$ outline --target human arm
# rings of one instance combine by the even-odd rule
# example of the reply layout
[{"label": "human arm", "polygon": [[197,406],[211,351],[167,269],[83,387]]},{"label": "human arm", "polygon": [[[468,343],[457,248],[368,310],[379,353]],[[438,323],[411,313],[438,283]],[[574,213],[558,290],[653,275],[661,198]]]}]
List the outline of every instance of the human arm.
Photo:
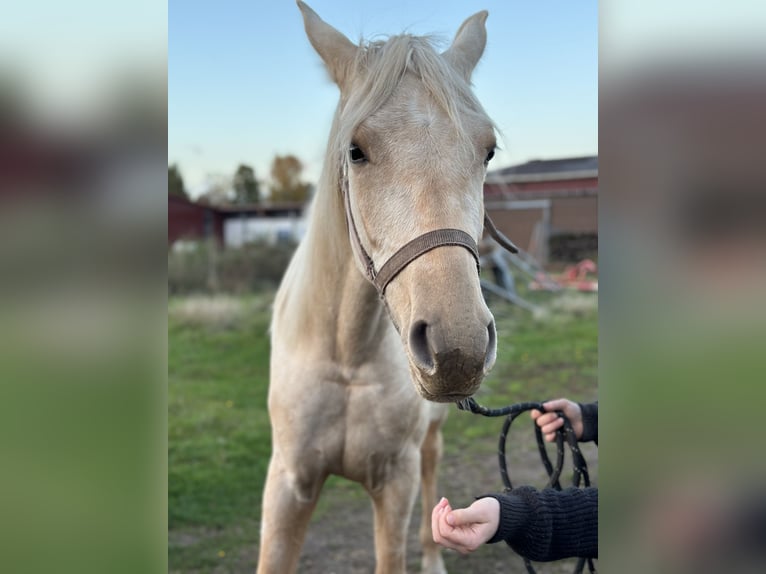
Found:
[{"label": "human arm", "polygon": [[500,513],[497,532],[486,543],[504,541],[520,555],[535,561],[551,561],[575,556],[598,557],[598,490],[594,487],[584,489],[570,488],[560,491],[549,488],[538,490],[528,486],[515,488],[511,493],[489,495],[500,503]]},{"label": "human arm", "polygon": [[506,494],[494,494],[480,498],[467,508],[453,510],[444,498],[437,504],[432,513],[432,534],[435,542],[443,546],[457,550],[464,554],[470,553],[483,544],[504,541],[522,556],[534,561],[550,561],[575,556],[598,557],[598,492],[596,488],[579,489],[571,488],[561,491],[550,489],[539,490],[525,486]]}]

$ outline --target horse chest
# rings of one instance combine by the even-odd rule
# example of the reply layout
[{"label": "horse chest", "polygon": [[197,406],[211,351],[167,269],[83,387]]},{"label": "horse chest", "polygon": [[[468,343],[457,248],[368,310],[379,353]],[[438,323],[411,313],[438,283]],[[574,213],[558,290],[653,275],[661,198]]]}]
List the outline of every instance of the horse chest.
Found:
[{"label": "horse chest", "polygon": [[[402,456],[409,457],[418,451],[428,426],[428,406],[415,392],[409,379],[401,385],[392,385],[392,380],[356,379],[348,380],[342,377],[322,378],[315,387],[312,400],[301,403],[299,417],[303,422],[299,440],[286,441],[294,448],[293,454],[305,464],[305,452],[312,452],[312,463],[328,472],[369,484],[378,484]],[[294,432],[298,425],[289,425]]]}]

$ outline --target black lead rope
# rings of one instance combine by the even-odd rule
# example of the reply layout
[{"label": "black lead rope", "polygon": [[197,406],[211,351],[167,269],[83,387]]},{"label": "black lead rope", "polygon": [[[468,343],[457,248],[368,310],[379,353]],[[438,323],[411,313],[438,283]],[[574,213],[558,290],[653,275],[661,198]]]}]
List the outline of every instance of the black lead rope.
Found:
[{"label": "black lead rope", "polygon": [[[534,425],[538,448],[542,463],[549,477],[546,487],[561,490],[560,477],[563,469],[565,456],[564,441],[568,444],[572,457],[573,468],[572,485],[579,488],[581,480],[586,488],[591,485],[586,462],[579,447],[571,422],[560,410],[555,412],[564,420],[563,428],[556,431],[556,462],[552,464],[545,446],[542,431],[538,425]],[[458,409],[488,417],[506,417],[499,436],[498,449],[498,459],[501,478],[506,492],[511,492],[513,488],[509,474],[506,453],[507,437],[513,422],[522,413],[535,409],[545,411],[541,402],[529,402],[519,403],[493,410],[480,405],[471,397],[457,403]],[[586,561],[591,574],[597,574],[592,559],[579,558],[573,574],[582,574]],[[525,558],[524,563],[529,574],[536,574],[529,560]]]}]

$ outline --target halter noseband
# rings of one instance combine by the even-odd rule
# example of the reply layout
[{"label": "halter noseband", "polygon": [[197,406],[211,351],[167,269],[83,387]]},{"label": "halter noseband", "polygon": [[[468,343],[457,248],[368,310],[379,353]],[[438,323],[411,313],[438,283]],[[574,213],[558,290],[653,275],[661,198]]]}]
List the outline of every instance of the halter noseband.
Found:
[{"label": "halter noseband", "polygon": [[[477,274],[480,270],[478,247],[475,240],[465,231],[449,228],[438,229],[427,232],[413,239],[400,248],[376,271],[374,262],[361,242],[351,209],[349,196],[348,165],[344,161],[341,177],[341,187],[344,198],[344,204],[346,219],[350,232],[352,250],[364,267],[367,278],[376,287],[381,299],[385,299],[385,290],[389,283],[410,263],[427,252],[442,246],[461,246],[468,250],[476,262]],[[499,244],[511,253],[518,253],[518,248],[498,230],[485,211],[484,218],[484,228]]]}]

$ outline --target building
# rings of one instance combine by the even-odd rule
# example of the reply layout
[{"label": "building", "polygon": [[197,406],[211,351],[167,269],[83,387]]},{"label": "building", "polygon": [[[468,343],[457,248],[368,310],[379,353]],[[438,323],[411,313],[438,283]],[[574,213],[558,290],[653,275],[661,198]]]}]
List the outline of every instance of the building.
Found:
[{"label": "building", "polygon": [[547,263],[552,255],[556,258],[577,258],[576,253],[596,250],[598,233],[598,156],[547,160],[536,160],[487,173],[484,189],[485,208],[499,229],[511,239],[522,249],[530,253],[542,263]]},{"label": "building", "polygon": [[278,203],[255,204],[244,206],[229,205],[221,206],[218,210],[224,222],[224,244],[228,247],[238,247],[246,243],[257,241],[264,241],[271,244],[287,242],[296,242],[305,234],[306,224],[303,214],[306,204],[301,202],[282,202]]},{"label": "building", "polygon": [[215,238],[219,244],[224,245],[224,227],[223,218],[219,210],[213,206],[193,202],[184,197],[173,195],[168,195],[168,248],[172,247],[178,240],[199,240],[211,237]]},{"label": "building", "polygon": [[199,240],[213,237],[221,246],[238,247],[245,243],[260,240],[272,243],[278,243],[284,241],[297,241],[305,232],[305,226],[302,216],[306,204],[295,202],[271,203],[244,205],[222,205],[216,206],[195,202],[183,197],[168,195],[168,247],[180,240]]}]

